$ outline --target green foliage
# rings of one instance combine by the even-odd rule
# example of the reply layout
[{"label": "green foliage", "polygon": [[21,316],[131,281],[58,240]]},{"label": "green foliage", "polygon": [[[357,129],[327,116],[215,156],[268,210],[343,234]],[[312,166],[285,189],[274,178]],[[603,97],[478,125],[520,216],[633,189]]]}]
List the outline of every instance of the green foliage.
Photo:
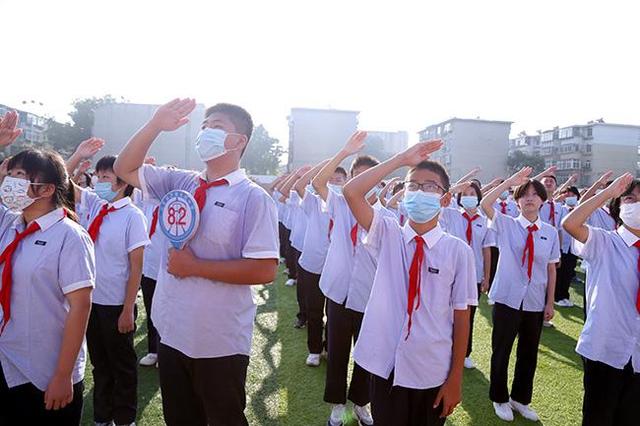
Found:
[{"label": "green foliage", "polygon": [[516,172],[524,167],[528,166],[533,168],[533,175],[540,173],[545,170],[545,162],[544,158],[538,155],[533,155],[525,153],[521,151],[515,151],[514,153],[510,154],[507,160],[508,170],[509,168],[509,175]]},{"label": "green foliage", "polygon": [[279,144],[277,139],[270,136],[263,125],[259,125],[254,129],[253,134],[241,161],[241,166],[246,169],[248,173],[262,175],[273,175],[277,174],[280,164],[280,158],[285,152]]}]

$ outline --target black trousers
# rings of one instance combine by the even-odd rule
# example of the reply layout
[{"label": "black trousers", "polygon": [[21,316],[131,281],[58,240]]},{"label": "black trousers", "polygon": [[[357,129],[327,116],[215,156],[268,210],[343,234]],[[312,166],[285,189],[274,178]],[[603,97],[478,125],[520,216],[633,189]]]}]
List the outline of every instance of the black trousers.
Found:
[{"label": "black trousers", "polygon": [[561,265],[557,272],[557,281],[555,291],[555,300],[556,302],[561,300],[570,298],[569,290],[571,282],[575,277],[576,275],[575,269],[577,264],[577,257],[571,253],[562,253],[561,258]]},{"label": "black trousers", "polygon": [[499,258],[499,249],[496,247],[490,247],[491,253],[491,264],[490,273],[489,288],[491,288],[497,269],[497,266]]},{"label": "black trousers", "polygon": [[[470,325],[468,343],[466,355],[466,357],[469,357],[472,351],[473,332],[474,326],[474,320],[477,308],[476,306],[470,306]],[[481,288],[481,283],[478,283],[477,287],[478,289],[478,301],[480,300]]]},{"label": "black trousers", "polygon": [[307,323],[307,314],[305,293],[305,289],[304,280],[300,280],[300,274],[301,268],[299,264],[299,259],[302,253],[296,249],[291,247],[292,256],[295,263],[295,269],[296,271],[295,276],[297,281],[296,286],[296,296],[299,309],[296,315],[299,321],[303,323]]},{"label": "black trousers", "polygon": [[297,280],[297,260],[295,257],[294,249],[291,245],[290,240],[291,231],[285,228],[285,264],[288,270],[288,277],[291,279]]},{"label": "black trousers", "polygon": [[284,259],[286,256],[286,244],[285,242],[289,239],[286,235],[286,229],[282,223],[278,221],[279,235],[279,249],[280,257]]},{"label": "black trousers", "polygon": [[28,425],[73,426],[80,424],[82,414],[84,385],[83,380],[73,385],[73,401],[60,410],[46,410],[44,403],[44,392],[30,383],[10,388],[9,389],[0,365],[0,425]]},{"label": "black trousers", "polygon": [[506,305],[496,302],[493,308],[492,350],[490,380],[490,398],[493,402],[504,403],[509,402],[509,394],[507,385],[509,360],[515,338],[518,337],[518,343],[514,376],[512,385],[511,396],[513,400],[525,405],[531,402],[534,378],[537,365],[537,356],[544,314],[543,312],[529,312],[514,309]]},{"label": "black trousers", "polygon": [[372,416],[376,426],[429,426],[444,425],[446,419],[439,417],[442,411],[442,405],[432,408],[440,388],[440,387],[429,389],[411,389],[393,385],[394,372],[392,372],[388,380],[376,375],[371,374],[371,402]]},{"label": "black trousers", "polygon": [[153,295],[155,291],[156,284],[156,280],[150,278],[143,275],[141,282],[141,287],[143,295],[143,300],[146,313],[147,334],[148,346],[148,353],[153,353],[157,354],[158,350],[159,336],[151,318],[151,314],[153,299]]},{"label": "black trousers", "polygon": [[637,412],[640,401],[640,374],[634,372],[630,361],[622,371],[601,362],[594,361],[584,358],[584,379],[583,426],[634,426],[640,423]]},{"label": "black trousers", "polygon": [[[89,320],[86,337],[90,357],[93,368],[94,390],[93,398],[94,422],[106,422],[113,421],[117,424],[128,424],[135,421],[137,409],[137,358],[134,347],[134,331],[122,335],[118,330],[118,319],[124,306],[112,306],[93,304]],[[134,317],[137,317],[137,308],[134,308]]]},{"label": "black trousers", "polygon": [[246,404],[245,385],[249,357],[245,355],[237,355],[214,358],[191,358],[177,350],[160,343],[159,350],[159,370],[164,419],[168,426],[243,426],[248,425],[244,412]]},{"label": "black trousers", "polygon": [[343,304],[338,304],[327,298],[328,334],[328,353],[324,401],[333,404],[345,404],[347,398],[356,405],[363,406],[370,402],[369,389],[370,374],[363,369],[355,362],[352,375],[347,396],[347,382],[348,368],[352,343],[357,341],[364,313],[357,312],[346,308]]},{"label": "black trousers", "polygon": [[298,271],[298,288],[303,287],[305,300],[307,327],[307,343],[309,354],[321,354],[323,347],[323,321],[325,305],[325,297],[319,287],[319,283],[321,275],[308,272],[304,268],[300,267]]}]

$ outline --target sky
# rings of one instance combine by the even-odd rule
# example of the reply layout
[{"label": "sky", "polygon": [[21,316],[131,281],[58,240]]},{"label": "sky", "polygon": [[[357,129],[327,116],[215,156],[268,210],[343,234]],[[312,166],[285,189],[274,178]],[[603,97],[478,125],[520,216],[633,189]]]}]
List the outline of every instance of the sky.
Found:
[{"label": "sky", "polygon": [[360,110],[360,128],[366,130],[409,131],[411,142],[417,141],[417,130],[452,117],[513,121],[512,134],[580,123],[599,118],[615,123],[640,124],[640,31],[638,2],[546,1],[392,1],[327,0],[319,1],[239,0],[227,1],[71,0],[0,0],[0,24],[4,42],[0,62],[0,103],[21,108],[22,99],[44,103],[32,112],[51,115],[66,122],[72,99],[109,94],[137,103],[162,103],[177,97],[192,97],[205,105],[229,101],[243,106],[286,147],[288,132],[286,117],[293,106]]}]

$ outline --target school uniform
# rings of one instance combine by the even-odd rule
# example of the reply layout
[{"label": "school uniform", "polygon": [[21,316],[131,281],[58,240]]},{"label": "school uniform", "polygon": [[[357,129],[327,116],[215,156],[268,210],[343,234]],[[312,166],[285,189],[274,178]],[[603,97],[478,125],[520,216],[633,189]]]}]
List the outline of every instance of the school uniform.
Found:
[{"label": "school uniform", "polygon": [[297,280],[297,261],[296,254],[291,245],[291,234],[293,231],[293,226],[295,222],[296,212],[292,207],[290,200],[287,198],[283,203],[283,216],[284,218],[283,225],[285,229],[284,235],[285,251],[284,249],[285,257],[285,264],[288,271],[288,278],[290,279]]},{"label": "school uniform", "polygon": [[559,239],[557,230],[539,218],[535,223],[531,223],[521,215],[515,218],[496,212],[489,226],[495,230],[500,256],[495,279],[489,295],[495,302],[493,313],[492,348],[490,383],[490,399],[497,403],[509,403],[509,395],[507,382],[509,359],[514,341],[518,336],[518,345],[515,370],[511,393],[511,399],[526,405],[531,402],[533,383],[537,362],[537,355],[545,308],[548,279],[548,265],[560,261]]},{"label": "school uniform", "polygon": [[623,226],[616,231],[608,231],[595,227],[589,227],[589,235],[585,244],[574,241],[574,248],[577,254],[589,262],[590,267],[586,282],[586,300],[588,315],[575,350],[584,358],[584,380],[583,425],[614,426],[638,425],[637,413],[638,399],[640,395],[640,309],[639,264],[640,240]]},{"label": "school uniform", "polygon": [[298,286],[304,286],[306,299],[307,335],[307,346],[310,354],[321,354],[323,347],[323,321],[325,305],[325,297],[320,288],[319,284],[329,245],[329,216],[322,208],[322,199],[316,195],[306,191],[301,206],[307,218],[307,230],[305,236],[302,253],[299,259]]},{"label": "school uniform", "polygon": [[[74,395],[71,403],[61,410],[45,410],[44,394],[56,370],[61,349],[65,324],[69,311],[66,295],[80,289],[95,287],[95,263],[93,245],[86,231],[66,216],[65,211],[61,207],[35,220],[39,229],[27,235],[20,241],[8,262],[12,265],[10,296],[10,320],[1,323],[4,328],[0,336],[0,424],[13,425],[80,425],[83,401],[83,382],[86,359],[86,343],[82,344],[73,368],[72,377]],[[25,226],[22,216],[0,206],[0,248],[3,253],[16,238],[17,233],[23,233],[34,225]],[[3,272],[9,263],[2,262]]]},{"label": "school uniform", "polygon": [[324,397],[324,401],[333,404],[345,404],[347,398],[357,405],[363,406],[369,403],[369,375],[355,362],[349,389],[347,394],[347,379],[348,365],[352,341],[357,341],[363,313],[346,307],[357,254],[366,256],[361,240],[364,230],[356,222],[343,195],[330,191],[324,207],[333,223],[330,242],[325,263],[319,283],[321,290],[327,299],[327,338],[328,348],[327,368]]},{"label": "school uniform", "polygon": [[595,227],[603,229],[607,231],[611,231],[616,230],[617,226],[615,220],[611,215],[609,211],[608,207],[604,206],[594,211],[587,221],[587,224],[592,227]]},{"label": "school uniform", "polygon": [[[377,426],[384,425],[444,424],[445,419],[440,419],[441,407],[432,408],[437,393],[449,374],[453,347],[454,310],[464,310],[477,303],[476,273],[472,250],[466,243],[443,231],[439,225],[424,235],[418,236],[408,224],[403,227],[394,219],[386,217],[376,210],[365,244],[379,262],[354,353],[354,361],[371,374],[371,404],[374,421]],[[410,267],[417,264],[412,274]]]},{"label": "school uniform", "polygon": [[140,207],[143,212],[145,217],[147,233],[150,241],[149,245],[145,247],[141,283],[141,288],[143,295],[143,300],[146,312],[147,338],[147,347],[148,353],[157,354],[160,339],[156,328],[151,317],[153,301],[153,296],[155,291],[160,263],[161,250],[164,246],[165,237],[160,228],[159,221],[159,202],[152,200],[145,200]]},{"label": "school uniform", "polygon": [[[557,272],[557,279],[555,291],[555,302],[571,298],[569,292],[571,282],[576,277],[575,269],[577,265],[577,258],[572,250],[572,242],[573,238],[563,228],[559,228],[562,236],[561,251],[561,264]],[[563,206],[563,217],[566,217],[572,210],[565,206]]]},{"label": "school uniform", "polygon": [[[446,232],[466,242],[472,248],[474,256],[478,298],[480,297],[481,291],[481,285],[484,278],[484,264],[483,249],[496,246],[497,245],[495,231],[488,228],[488,219],[478,213],[470,215],[462,208],[458,210],[454,209],[443,209],[439,221]],[[466,356],[469,357],[472,351],[472,345],[474,321],[476,310],[476,306],[470,306],[470,328],[468,346]]]},{"label": "school uniform", "polygon": [[498,199],[494,204],[494,210],[495,210],[512,217],[516,217],[520,215],[519,209],[516,203],[510,198],[506,199],[508,200],[504,200]]},{"label": "school uniform", "polygon": [[276,204],[278,220],[279,240],[280,250],[279,248],[280,258],[285,260],[286,253],[285,251],[286,245],[284,241],[286,237],[286,229],[283,224],[284,220],[284,203],[281,202],[280,199],[283,195],[278,191],[273,191],[272,198]]},{"label": "school uniform", "polygon": [[546,223],[559,230],[561,229],[561,222],[564,216],[565,212],[561,203],[550,200],[546,200],[543,204],[540,210],[539,215],[541,220]]},{"label": "school uniform", "polygon": [[[288,202],[293,213],[292,231],[290,237],[291,248],[293,253],[293,260],[296,270],[296,277],[299,277],[300,270],[299,261],[304,245],[305,236],[307,229],[307,219],[306,214],[302,209],[301,204],[302,200],[296,190],[291,190]],[[296,287],[296,293],[299,310],[297,314],[298,322],[304,325],[307,321],[305,292],[304,279],[302,284],[298,281]]]},{"label": "school uniform", "polygon": [[[92,299],[92,307],[87,330],[87,342],[93,370],[94,386],[94,422],[108,422],[113,421],[117,424],[129,424],[135,421],[137,409],[137,357],[134,347],[134,331],[122,334],[118,330],[118,320],[123,310],[130,271],[129,253],[139,248],[147,246],[149,242],[143,213],[133,205],[130,197],[125,197],[113,203],[108,203],[91,191],[83,190],[81,196],[81,203],[88,219],[85,223],[90,235],[94,241],[96,260],[96,285]],[[134,318],[138,313],[134,306]]]},{"label": "school uniform", "polygon": [[[167,245],[161,253],[161,262],[151,315],[161,337],[159,352],[159,365],[164,417],[167,425],[216,424],[248,424],[243,412],[246,404],[245,381],[251,347],[252,331],[256,310],[250,286],[226,283],[193,276],[179,279],[167,272]],[[207,182],[205,174],[182,170],[167,170],[145,165],[140,169],[139,176],[141,187],[146,197],[159,200],[171,190],[180,189],[193,193],[202,205],[199,228],[188,246],[197,258],[210,260],[261,259],[278,259],[278,234],[276,205],[264,189],[249,180],[243,170],[239,169],[213,182]]]}]

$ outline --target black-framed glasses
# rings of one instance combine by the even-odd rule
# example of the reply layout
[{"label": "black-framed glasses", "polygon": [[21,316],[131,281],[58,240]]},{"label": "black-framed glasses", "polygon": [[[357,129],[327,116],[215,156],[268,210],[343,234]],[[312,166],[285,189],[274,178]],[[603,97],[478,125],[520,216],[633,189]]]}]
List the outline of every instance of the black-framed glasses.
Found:
[{"label": "black-framed glasses", "polygon": [[428,181],[421,183],[413,181],[404,181],[405,188],[410,191],[414,191],[421,190],[425,192],[430,192],[434,193],[439,192],[445,193],[447,191],[435,181]]}]

